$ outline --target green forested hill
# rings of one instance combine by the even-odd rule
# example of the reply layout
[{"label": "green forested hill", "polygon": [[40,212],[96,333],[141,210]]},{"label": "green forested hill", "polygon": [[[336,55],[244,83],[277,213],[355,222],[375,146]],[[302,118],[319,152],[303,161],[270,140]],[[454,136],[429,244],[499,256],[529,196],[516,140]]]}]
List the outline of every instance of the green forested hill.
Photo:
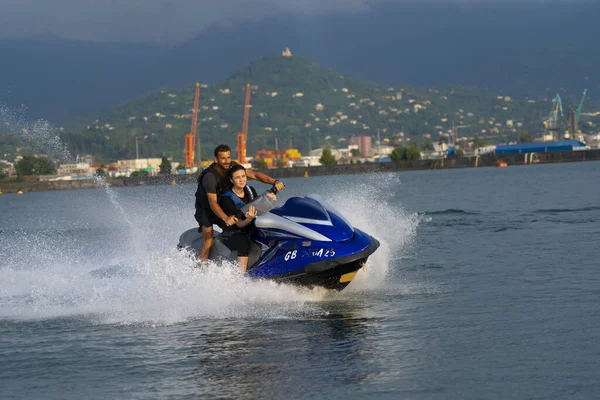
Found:
[{"label": "green forested hill", "polygon": [[[210,158],[212,148],[223,141],[235,149],[236,133],[241,130],[246,83],[252,84],[252,93],[248,140],[248,154],[252,155],[259,148],[274,148],[277,136],[280,148],[292,146],[306,152],[311,140],[312,148],[328,143],[335,146],[344,144],[345,138],[352,135],[379,135],[392,141],[403,135],[418,143],[439,140],[440,134],[451,132],[453,125],[461,126],[458,136],[472,137],[476,134],[490,142],[502,142],[515,139],[521,130],[528,130],[532,136],[543,132],[542,121],[551,109],[551,98],[517,99],[473,87],[449,86],[427,89],[401,86],[383,87],[337,73],[302,57],[277,55],[256,60],[221,84],[201,85],[198,133],[201,141],[203,159]],[[191,83],[187,89],[164,89],[115,108],[102,116],[83,124],[74,122],[66,125],[60,136],[75,154],[90,153],[105,161],[135,157],[135,136],[138,137],[140,157],[155,157],[166,154],[178,161],[183,159],[184,136],[189,130],[195,83]],[[577,106],[565,100],[565,106]]]}]

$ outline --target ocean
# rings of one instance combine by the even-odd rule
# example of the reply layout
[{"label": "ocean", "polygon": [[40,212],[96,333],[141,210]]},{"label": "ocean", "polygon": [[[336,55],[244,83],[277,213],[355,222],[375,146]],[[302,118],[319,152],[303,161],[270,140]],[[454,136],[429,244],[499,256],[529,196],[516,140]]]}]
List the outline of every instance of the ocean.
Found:
[{"label": "ocean", "polygon": [[[356,398],[399,399],[593,399],[600,395],[600,162],[300,178],[288,179],[278,201],[282,204],[288,197],[316,193],[340,210],[355,226],[378,238],[382,244],[353,282],[340,294],[244,279],[234,264],[212,265],[206,272],[194,268],[191,260],[176,249],[179,234],[193,226],[194,184],[0,195],[0,399],[182,399],[201,398],[272,399]],[[256,183],[259,192],[267,186]]]}]

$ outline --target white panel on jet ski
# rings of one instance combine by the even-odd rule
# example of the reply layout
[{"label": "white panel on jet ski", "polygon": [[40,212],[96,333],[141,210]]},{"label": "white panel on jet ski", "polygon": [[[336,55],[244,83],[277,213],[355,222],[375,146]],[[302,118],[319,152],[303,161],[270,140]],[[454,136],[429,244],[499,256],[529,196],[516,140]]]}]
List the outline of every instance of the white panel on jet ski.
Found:
[{"label": "white panel on jet ski", "polygon": [[263,228],[280,229],[288,232],[297,235],[316,241],[332,241],[329,238],[311,229],[283,217],[270,213],[268,213],[258,218],[257,217],[255,223],[257,228]]}]

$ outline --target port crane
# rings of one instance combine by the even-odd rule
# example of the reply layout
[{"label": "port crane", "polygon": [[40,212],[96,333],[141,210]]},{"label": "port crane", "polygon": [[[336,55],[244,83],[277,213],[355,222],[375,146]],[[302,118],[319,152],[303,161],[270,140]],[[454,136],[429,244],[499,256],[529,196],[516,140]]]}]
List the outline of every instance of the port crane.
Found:
[{"label": "port crane", "polygon": [[587,91],[587,89],[584,89],[583,93],[582,98],[579,104],[576,112],[574,121],[575,123],[575,128],[578,129],[579,129],[579,122],[581,115],[583,106]]},{"label": "port crane", "polygon": [[587,93],[587,89],[584,89],[582,97],[577,109],[575,110],[570,110],[568,116],[568,132],[569,136],[574,134],[580,131],[579,126],[579,122],[581,115],[584,101]]},{"label": "port crane", "polygon": [[250,103],[251,89],[251,85],[248,83],[246,87],[246,94],[245,99],[244,114],[242,126],[242,130],[237,136],[237,156],[238,162],[242,164],[246,163],[246,148],[248,127],[249,117]]},{"label": "port crane", "polygon": [[195,146],[197,135],[197,123],[199,107],[200,88],[200,84],[196,82],[194,101],[192,112],[191,124],[191,128],[189,133],[185,135],[185,168],[192,168],[195,164]]},{"label": "port crane", "polygon": [[543,122],[546,128],[546,130],[555,138],[559,137],[557,133],[559,129],[559,112],[561,117],[564,116],[563,112],[562,101],[558,92],[556,96],[552,102],[552,108],[547,119]]}]

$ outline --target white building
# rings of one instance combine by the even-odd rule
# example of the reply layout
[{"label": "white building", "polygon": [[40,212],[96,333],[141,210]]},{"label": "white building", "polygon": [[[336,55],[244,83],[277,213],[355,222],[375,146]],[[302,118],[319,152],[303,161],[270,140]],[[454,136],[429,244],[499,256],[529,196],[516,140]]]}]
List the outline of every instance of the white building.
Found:
[{"label": "white building", "polygon": [[58,175],[71,175],[90,176],[94,174],[93,168],[91,168],[89,163],[77,163],[73,164],[61,164],[58,169]]},{"label": "white building", "polygon": [[147,159],[140,159],[122,160],[118,160],[116,164],[117,164],[118,172],[115,176],[129,176],[132,172],[137,171],[144,169],[151,169],[153,173],[157,173],[160,169],[160,165],[162,162],[162,158],[149,158]]}]

